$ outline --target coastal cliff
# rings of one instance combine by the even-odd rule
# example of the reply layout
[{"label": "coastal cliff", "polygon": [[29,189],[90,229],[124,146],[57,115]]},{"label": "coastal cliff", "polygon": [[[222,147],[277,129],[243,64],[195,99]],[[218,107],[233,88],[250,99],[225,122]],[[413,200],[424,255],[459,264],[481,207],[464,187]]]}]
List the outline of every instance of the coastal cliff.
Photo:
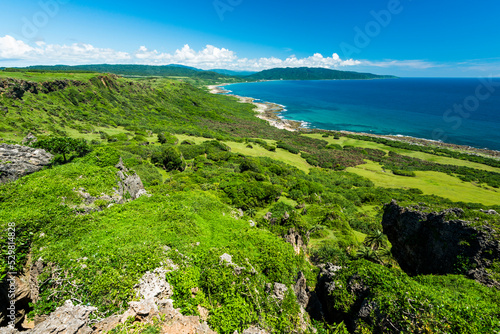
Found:
[{"label": "coastal cliff", "polygon": [[[498,275],[495,271],[495,266],[500,258],[500,244],[498,240],[498,229],[492,224],[485,221],[481,222],[478,218],[472,222],[460,219],[464,214],[464,210],[457,208],[448,209],[440,212],[425,212],[421,209],[400,207],[394,199],[385,209],[382,224],[384,231],[392,245],[392,253],[403,270],[410,275],[435,274],[442,275],[456,273],[463,274],[485,285],[500,287]],[[495,216],[500,217],[494,212],[490,212]]]}]

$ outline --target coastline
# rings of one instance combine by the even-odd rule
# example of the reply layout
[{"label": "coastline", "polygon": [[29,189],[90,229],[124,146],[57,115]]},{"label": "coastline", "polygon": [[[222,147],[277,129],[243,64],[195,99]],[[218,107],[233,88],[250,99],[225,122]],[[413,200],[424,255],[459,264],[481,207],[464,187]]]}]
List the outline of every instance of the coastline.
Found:
[{"label": "coastline", "polygon": [[[313,130],[303,126],[304,122],[283,119],[278,116],[285,108],[285,106],[269,102],[255,102],[255,98],[239,96],[234,94],[226,94],[231,91],[221,88],[232,83],[223,83],[225,84],[211,85],[207,86],[211,94],[224,94],[238,98],[240,103],[250,103],[256,106],[254,110],[258,113],[256,117],[267,121],[270,125],[280,129],[291,131],[300,131],[307,132]],[[343,130],[336,130],[314,129],[316,131],[328,133],[334,132],[344,134],[355,135],[359,135],[385,139],[404,142],[417,145],[426,146],[435,146],[448,149],[461,151],[466,153],[496,158],[500,160],[500,151],[479,148],[468,146],[442,142],[428,139],[399,135],[382,135],[360,132],[355,132]]]},{"label": "coastline", "polygon": [[271,125],[279,129],[283,129],[289,131],[297,131],[301,129],[305,129],[302,122],[290,120],[283,119],[278,116],[285,108],[284,106],[275,103],[267,102],[255,102],[256,99],[249,97],[245,97],[237,95],[231,94],[226,93],[231,92],[221,87],[225,86],[230,84],[222,84],[218,85],[211,85],[207,86],[211,94],[224,94],[238,98],[240,103],[248,103],[253,104],[257,107],[254,109],[258,114],[255,116],[266,121]]}]

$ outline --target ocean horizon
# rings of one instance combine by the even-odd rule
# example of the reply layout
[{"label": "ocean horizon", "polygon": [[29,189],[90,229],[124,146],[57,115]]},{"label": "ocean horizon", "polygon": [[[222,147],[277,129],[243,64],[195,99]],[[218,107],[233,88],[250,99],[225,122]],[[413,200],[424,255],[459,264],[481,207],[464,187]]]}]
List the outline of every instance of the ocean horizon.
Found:
[{"label": "ocean horizon", "polygon": [[232,84],[224,87],[232,94],[255,98],[257,102],[270,102],[282,105],[285,109],[278,115],[282,118],[301,122],[304,127],[328,130],[340,130],[385,135],[407,136],[424,139],[441,141],[447,143],[500,151],[500,78],[399,78],[395,79],[363,80],[271,81]]}]

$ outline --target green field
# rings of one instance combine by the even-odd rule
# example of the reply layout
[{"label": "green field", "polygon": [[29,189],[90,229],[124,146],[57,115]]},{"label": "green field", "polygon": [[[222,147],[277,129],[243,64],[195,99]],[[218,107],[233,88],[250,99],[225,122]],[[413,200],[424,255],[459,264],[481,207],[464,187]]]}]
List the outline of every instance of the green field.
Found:
[{"label": "green field", "polygon": [[99,74],[95,73],[54,73],[50,72],[46,73],[42,72],[6,72],[0,71],[0,78],[11,78],[39,82],[59,80],[70,80],[85,81]]},{"label": "green field", "polygon": [[366,177],[373,181],[375,185],[388,188],[416,188],[422,190],[424,194],[435,195],[447,198],[453,201],[459,201],[475,203],[481,203],[485,205],[498,205],[500,202],[500,192],[496,189],[483,185],[479,186],[471,183],[462,181],[455,177],[443,173],[430,171],[415,171],[416,177],[408,177],[395,175],[390,171],[384,171],[380,164],[370,161],[365,164],[355,167],[347,168],[347,171]]},{"label": "green field", "polygon": [[446,164],[469,167],[493,172],[500,173],[500,168],[497,168],[486,165],[468,161],[446,157],[439,156],[427,153],[396,148],[374,142],[355,139],[346,137],[342,137],[339,139],[335,139],[332,137],[323,138],[321,134],[303,134],[311,138],[321,139],[333,144],[338,144],[342,146],[351,146],[367,148],[378,149],[387,152],[391,151],[400,154],[423,160],[441,164]]}]

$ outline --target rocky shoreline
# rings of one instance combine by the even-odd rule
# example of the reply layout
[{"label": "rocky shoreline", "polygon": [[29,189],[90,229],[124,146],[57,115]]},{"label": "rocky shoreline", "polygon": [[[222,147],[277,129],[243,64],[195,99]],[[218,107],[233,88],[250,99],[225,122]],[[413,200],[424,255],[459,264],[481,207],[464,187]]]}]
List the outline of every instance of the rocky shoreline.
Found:
[{"label": "rocky shoreline", "polygon": [[[448,143],[432,140],[407,136],[383,135],[378,135],[369,133],[345,131],[346,130],[335,131],[331,130],[315,129],[327,133],[335,132],[336,133],[367,136],[405,142],[412,144],[424,146],[435,146],[443,148],[465,152],[471,154],[491,157],[500,159],[500,151],[498,151]],[[267,102],[264,103],[256,102],[254,98],[248,97],[244,97],[232,94],[226,94],[238,98],[241,103],[251,103],[258,107],[254,110],[258,112],[257,117],[264,120],[268,121],[271,126],[290,131],[310,131],[310,129],[304,127],[302,122],[283,119],[278,116],[284,109],[284,106],[278,104]],[[224,94],[230,92],[222,87],[230,84],[227,83],[223,84],[206,86],[211,94]]]},{"label": "rocky shoreline", "polygon": [[[240,103],[250,103],[256,106],[255,110],[258,114],[257,117],[266,121],[272,126],[280,129],[284,129],[290,131],[297,131],[301,129],[305,129],[301,122],[283,119],[278,116],[284,110],[284,106],[275,103],[265,102],[266,103],[259,102],[255,102],[255,99],[250,97],[245,97],[232,94],[227,94],[228,96],[232,96],[238,98]],[[215,85],[207,86],[211,94],[222,94],[230,92],[222,87],[228,84],[223,84],[221,85]]]}]

